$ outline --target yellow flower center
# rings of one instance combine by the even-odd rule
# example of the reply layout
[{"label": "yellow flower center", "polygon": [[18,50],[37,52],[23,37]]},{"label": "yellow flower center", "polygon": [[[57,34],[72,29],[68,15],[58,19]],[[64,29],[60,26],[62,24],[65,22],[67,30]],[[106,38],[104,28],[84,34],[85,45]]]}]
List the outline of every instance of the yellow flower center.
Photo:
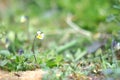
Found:
[{"label": "yellow flower center", "polygon": [[36,38],[41,39],[43,39],[43,36],[40,34],[39,33],[36,37]]}]

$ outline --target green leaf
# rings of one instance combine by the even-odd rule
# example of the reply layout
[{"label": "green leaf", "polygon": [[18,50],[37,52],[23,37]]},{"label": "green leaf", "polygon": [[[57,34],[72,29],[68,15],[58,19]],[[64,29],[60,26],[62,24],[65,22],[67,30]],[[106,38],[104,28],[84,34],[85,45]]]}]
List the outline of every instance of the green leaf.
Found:
[{"label": "green leaf", "polygon": [[8,50],[0,50],[0,55],[8,57],[6,56],[10,56],[10,54]]},{"label": "green leaf", "polygon": [[79,49],[78,49],[75,55],[75,61],[77,61],[83,57],[86,53],[86,51],[83,51],[83,52]]},{"label": "green leaf", "polygon": [[47,61],[46,64],[48,66],[52,68],[52,67],[57,66],[57,62],[56,64],[55,59],[51,59]]},{"label": "green leaf", "polygon": [[2,67],[6,65],[9,61],[7,60],[2,60],[4,61],[0,61],[0,66]]}]

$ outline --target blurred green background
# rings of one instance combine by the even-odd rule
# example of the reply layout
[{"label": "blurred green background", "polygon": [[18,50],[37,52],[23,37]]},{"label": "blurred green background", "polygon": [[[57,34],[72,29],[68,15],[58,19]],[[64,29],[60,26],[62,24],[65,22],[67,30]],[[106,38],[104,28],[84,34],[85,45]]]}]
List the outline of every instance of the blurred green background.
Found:
[{"label": "blurred green background", "polygon": [[69,0],[64,0],[66,1],[60,0],[43,0],[45,1],[39,0],[25,0],[27,1],[19,0],[8,0],[10,1],[5,0],[1,0],[1,6],[0,10],[1,14],[1,22],[6,23],[6,24],[11,22],[12,23],[17,22],[15,23],[19,23],[19,18],[23,15],[25,15],[29,17],[30,19],[30,24],[34,25],[32,26],[34,27],[41,28],[43,27],[48,29],[48,30],[52,28],[54,29],[59,28],[61,29],[68,28],[68,26],[65,21],[68,14],[72,14],[74,16],[73,20],[76,24],[85,29],[92,31],[97,31],[97,28],[98,30],[100,24],[105,24],[105,20],[108,15],[111,14],[110,12],[112,8],[112,6],[115,2],[116,1],[108,0],[102,0],[98,1],[94,0],[88,1],[90,0],[73,0],[75,1]]}]

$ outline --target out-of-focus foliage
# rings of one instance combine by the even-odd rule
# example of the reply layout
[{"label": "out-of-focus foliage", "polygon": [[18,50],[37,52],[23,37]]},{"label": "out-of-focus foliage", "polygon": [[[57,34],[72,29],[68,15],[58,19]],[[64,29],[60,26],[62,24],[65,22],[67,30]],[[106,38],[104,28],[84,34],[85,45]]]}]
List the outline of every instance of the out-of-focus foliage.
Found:
[{"label": "out-of-focus foliage", "polygon": [[[6,1],[6,5],[10,6],[8,10],[8,8],[3,10],[5,12],[3,13],[4,17],[8,16],[9,19],[6,19],[11,21],[11,17],[14,21],[22,15],[26,15],[31,17],[30,18],[34,17],[38,17],[37,18],[38,25],[42,26],[42,23],[44,27],[45,26],[48,26],[44,24],[45,23],[47,19],[47,22],[54,25],[57,26],[62,27],[66,27],[66,25],[63,25],[65,20],[65,17],[70,13],[74,15],[74,19],[73,20],[81,27],[88,30],[95,31],[100,23],[105,21],[106,16],[110,13],[107,12],[110,10],[110,6],[112,5],[112,1],[108,0],[99,0],[101,1],[91,0],[92,1],[88,0],[84,1],[84,0],[66,0],[67,1],[61,0],[50,0],[52,1],[44,0],[45,1],[39,0],[25,0],[27,1],[21,0],[22,1],[16,0],[12,0],[8,1],[4,0]],[[53,22],[54,24],[56,19],[58,24],[59,23],[59,25],[57,24],[58,25],[53,24]],[[53,19],[52,23],[51,21],[51,19]],[[8,4],[9,3],[11,4]],[[49,22],[48,21],[49,19]]]}]

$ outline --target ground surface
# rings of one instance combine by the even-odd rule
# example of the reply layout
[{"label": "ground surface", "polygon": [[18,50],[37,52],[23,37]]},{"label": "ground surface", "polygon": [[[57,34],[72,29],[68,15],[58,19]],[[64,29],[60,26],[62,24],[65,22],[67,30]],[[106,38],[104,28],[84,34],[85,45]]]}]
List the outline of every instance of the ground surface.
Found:
[{"label": "ground surface", "polygon": [[27,71],[21,72],[23,71],[15,72],[9,72],[1,70],[0,71],[0,80],[41,80],[42,79],[42,75],[44,72],[42,70],[38,69],[39,70],[31,71]]}]

